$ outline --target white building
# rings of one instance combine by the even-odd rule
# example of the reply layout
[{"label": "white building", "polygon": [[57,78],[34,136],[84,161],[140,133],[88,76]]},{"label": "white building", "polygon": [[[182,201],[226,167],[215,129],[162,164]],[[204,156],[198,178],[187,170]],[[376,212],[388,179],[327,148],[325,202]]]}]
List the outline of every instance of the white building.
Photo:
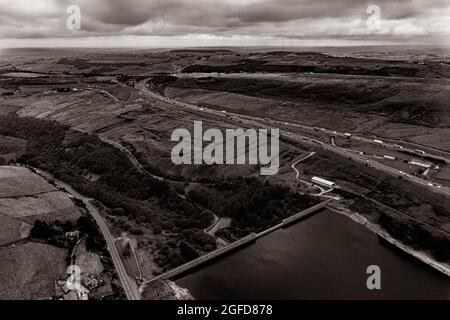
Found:
[{"label": "white building", "polygon": [[330,181],[327,180],[319,177],[314,176],[313,178],[312,176],[311,182],[320,186],[328,188],[334,188],[336,186],[334,182]]},{"label": "white building", "polygon": [[416,149],[415,150],[416,152],[421,154],[424,155],[426,154],[426,152],[422,150]]},{"label": "white building", "polygon": [[416,160],[413,160],[409,162],[409,164],[419,166],[425,168],[431,168],[431,165],[427,163]]}]

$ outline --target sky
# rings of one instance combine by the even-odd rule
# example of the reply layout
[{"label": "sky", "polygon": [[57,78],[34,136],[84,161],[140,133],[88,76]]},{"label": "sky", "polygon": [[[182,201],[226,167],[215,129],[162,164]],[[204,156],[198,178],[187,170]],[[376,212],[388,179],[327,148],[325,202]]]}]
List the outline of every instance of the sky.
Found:
[{"label": "sky", "polygon": [[[379,0],[375,1],[355,0],[139,0],[0,0],[0,47],[146,47],[223,46],[282,46],[303,46],[394,44],[427,44],[450,45],[450,0]],[[79,9],[80,15],[73,11],[74,6]]]}]

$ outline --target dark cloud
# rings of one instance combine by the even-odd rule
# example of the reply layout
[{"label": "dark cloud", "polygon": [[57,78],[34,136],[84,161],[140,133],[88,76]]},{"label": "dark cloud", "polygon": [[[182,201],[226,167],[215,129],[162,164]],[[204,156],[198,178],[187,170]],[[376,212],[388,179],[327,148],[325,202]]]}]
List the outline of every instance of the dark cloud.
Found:
[{"label": "dark cloud", "polygon": [[[334,37],[346,38],[363,37],[410,37],[450,33],[450,0],[378,0],[373,2],[357,0],[322,1],[316,0],[59,0],[0,0],[0,38],[53,38],[144,35],[153,36],[180,36],[196,34],[225,37],[241,36],[258,37],[313,38]],[[82,12],[82,30],[74,32],[65,28],[66,9],[69,4],[79,5]],[[381,8],[382,28],[374,31],[367,28],[366,22],[368,15],[365,9],[373,3]]]}]

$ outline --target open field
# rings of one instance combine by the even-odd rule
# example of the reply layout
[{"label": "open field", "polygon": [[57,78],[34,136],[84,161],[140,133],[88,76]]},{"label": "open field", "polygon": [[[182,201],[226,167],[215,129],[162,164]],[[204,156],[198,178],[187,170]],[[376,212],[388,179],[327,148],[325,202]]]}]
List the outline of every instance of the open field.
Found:
[{"label": "open field", "polygon": [[67,252],[65,249],[57,248],[53,246],[36,243],[28,243],[12,247],[0,248],[0,261],[2,261],[2,268],[0,268],[0,297],[3,299],[40,299],[49,298],[55,294],[55,281],[64,275],[66,271],[65,259]]},{"label": "open field", "polygon": [[50,192],[56,190],[55,187],[47,183],[45,179],[35,174],[31,173],[31,171],[25,168],[9,166],[2,166],[0,169],[0,198],[10,198],[17,197],[32,196],[37,194]]},{"label": "open field", "polygon": [[4,166],[0,168],[0,214],[31,224],[37,219],[51,221],[58,219],[63,221],[67,220],[74,221],[79,217],[79,212],[77,208],[69,198],[65,192],[58,191],[44,179],[26,168],[20,167]]},{"label": "open field", "polygon": [[78,210],[65,193],[57,191],[58,192],[52,192],[40,194],[32,197],[8,198],[0,199],[0,213],[16,219],[23,219],[28,218],[46,220],[54,220],[56,219],[71,220],[75,221],[79,217]]},{"label": "open field", "polygon": [[432,146],[444,150],[450,150],[450,145],[447,138],[450,133],[450,128],[446,127],[442,128],[435,128],[412,125],[409,125],[398,123],[393,124],[389,123],[372,130],[371,132],[381,137],[385,137],[395,139],[400,139],[428,146]]},{"label": "open field", "polygon": [[0,247],[20,240],[28,236],[32,226],[18,220],[9,218],[9,217],[0,213]]},{"label": "open field", "polygon": [[266,112],[277,107],[279,103],[273,100],[225,92],[200,89],[187,90],[173,87],[168,87],[165,91],[165,96],[195,104],[202,105],[209,107],[221,108],[229,111],[233,111],[243,113],[247,111],[260,112]]}]

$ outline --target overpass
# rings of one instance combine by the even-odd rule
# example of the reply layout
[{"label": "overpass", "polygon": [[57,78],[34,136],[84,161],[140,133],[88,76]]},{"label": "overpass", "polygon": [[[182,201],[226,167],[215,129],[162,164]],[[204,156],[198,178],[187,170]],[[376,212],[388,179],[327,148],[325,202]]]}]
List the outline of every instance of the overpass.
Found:
[{"label": "overpass", "polygon": [[312,215],[321,209],[327,206],[332,199],[327,199],[327,200],[285,219],[280,223],[272,227],[257,234],[253,233],[243,238],[228,245],[218,249],[186,263],[167,272],[157,276],[145,282],[144,286],[148,285],[148,284],[158,280],[170,279],[175,277],[218,257],[230,252],[247,244],[254,242],[258,239],[280,228],[285,228],[294,222]]}]

